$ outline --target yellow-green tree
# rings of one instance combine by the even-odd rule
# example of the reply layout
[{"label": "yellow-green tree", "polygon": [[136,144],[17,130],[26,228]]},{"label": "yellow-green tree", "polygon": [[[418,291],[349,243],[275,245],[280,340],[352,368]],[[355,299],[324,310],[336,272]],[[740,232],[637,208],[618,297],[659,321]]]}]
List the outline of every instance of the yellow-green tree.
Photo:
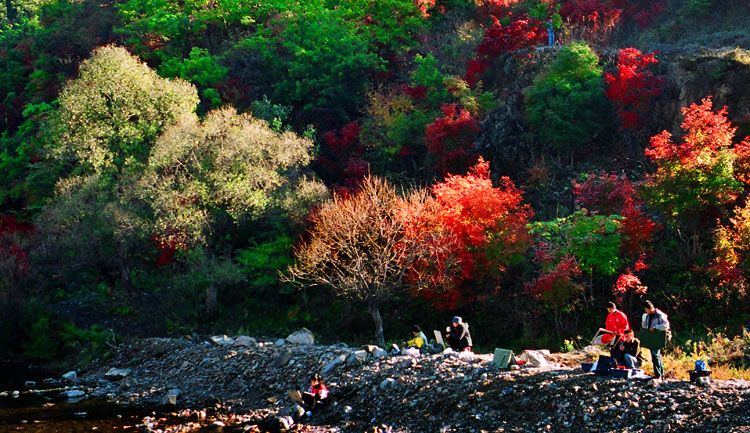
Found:
[{"label": "yellow-green tree", "polygon": [[[148,171],[141,183],[145,201],[151,203],[155,214],[155,230],[162,239],[186,249],[196,249],[204,251],[206,258],[198,262],[207,264],[207,270],[228,257],[231,252],[231,244],[225,238],[232,228],[248,224],[269,213],[278,212],[287,216],[304,215],[310,205],[319,201],[326,195],[326,188],[305,174],[304,169],[311,160],[312,142],[291,132],[275,133],[264,121],[255,119],[246,114],[237,114],[233,107],[211,111],[202,122],[193,114],[184,115],[178,123],[167,129],[154,146],[148,161]],[[206,309],[209,316],[217,313],[217,278],[207,278]]]}]

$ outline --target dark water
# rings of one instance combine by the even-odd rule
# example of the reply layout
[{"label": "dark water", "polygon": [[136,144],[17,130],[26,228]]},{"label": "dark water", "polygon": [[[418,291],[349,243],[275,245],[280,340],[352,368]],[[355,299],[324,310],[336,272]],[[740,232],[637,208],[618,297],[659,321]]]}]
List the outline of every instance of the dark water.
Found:
[{"label": "dark water", "polygon": [[[98,399],[70,400],[63,395],[64,385],[43,380],[49,376],[45,373],[26,366],[8,363],[0,363],[0,433],[13,432],[58,433],[101,432],[139,432],[144,430],[144,422],[156,422],[158,428],[184,423],[187,419],[142,408],[125,407],[114,402]],[[25,382],[30,380],[36,382],[36,386],[26,386]],[[18,390],[17,397],[13,392]]]}]

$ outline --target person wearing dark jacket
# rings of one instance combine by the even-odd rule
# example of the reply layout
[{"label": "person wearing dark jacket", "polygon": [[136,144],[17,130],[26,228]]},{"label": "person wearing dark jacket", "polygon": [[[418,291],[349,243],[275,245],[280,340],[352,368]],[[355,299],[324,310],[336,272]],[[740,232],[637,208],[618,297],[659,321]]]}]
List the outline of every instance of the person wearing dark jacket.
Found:
[{"label": "person wearing dark jacket", "polygon": [[630,369],[634,369],[639,368],[643,360],[640,345],[640,341],[634,336],[634,332],[631,328],[624,331],[622,338],[614,345],[610,354],[616,360],[618,364]]},{"label": "person wearing dark jacket", "polygon": [[450,347],[451,348],[456,351],[471,351],[472,341],[469,330],[469,325],[463,321],[461,317],[456,316],[452,319],[451,324],[446,330],[446,338]]}]

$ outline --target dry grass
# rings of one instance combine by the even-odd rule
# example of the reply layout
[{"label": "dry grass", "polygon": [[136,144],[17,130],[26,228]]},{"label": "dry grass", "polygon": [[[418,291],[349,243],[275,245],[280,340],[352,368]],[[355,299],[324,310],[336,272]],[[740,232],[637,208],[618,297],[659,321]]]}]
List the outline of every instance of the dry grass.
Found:
[{"label": "dry grass", "polygon": [[[739,379],[750,380],[750,333],[745,333],[744,335],[731,338],[718,334],[710,336],[710,341],[687,342],[683,348],[677,347],[667,355],[663,357],[665,376],[669,378],[684,379],[689,379],[688,371],[693,370],[697,360],[704,360],[708,361],[711,377],[717,380]],[[649,357],[648,361],[644,363],[644,369],[648,375],[653,371]],[[644,355],[649,356],[647,349]]]}]

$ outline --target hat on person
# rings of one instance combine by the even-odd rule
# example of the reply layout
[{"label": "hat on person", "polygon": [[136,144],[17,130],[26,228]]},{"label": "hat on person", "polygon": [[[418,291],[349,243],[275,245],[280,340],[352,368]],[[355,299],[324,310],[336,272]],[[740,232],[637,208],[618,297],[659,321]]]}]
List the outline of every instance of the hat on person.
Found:
[{"label": "hat on person", "polygon": [[458,316],[454,316],[452,319],[452,323],[462,324],[462,318]]}]

